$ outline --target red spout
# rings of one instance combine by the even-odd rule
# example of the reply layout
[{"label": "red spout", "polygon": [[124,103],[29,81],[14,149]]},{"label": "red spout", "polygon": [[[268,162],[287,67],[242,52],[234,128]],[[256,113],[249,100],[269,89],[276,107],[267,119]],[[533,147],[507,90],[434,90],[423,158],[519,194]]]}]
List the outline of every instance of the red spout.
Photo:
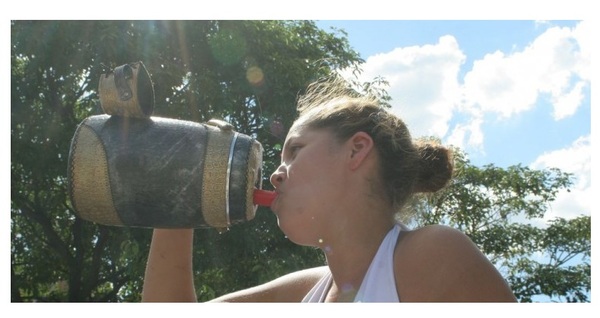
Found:
[{"label": "red spout", "polygon": [[256,205],[270,207],[272,203],[277,195],[274,191],[270,191],[258,189],[254,189],[253,203]]}]

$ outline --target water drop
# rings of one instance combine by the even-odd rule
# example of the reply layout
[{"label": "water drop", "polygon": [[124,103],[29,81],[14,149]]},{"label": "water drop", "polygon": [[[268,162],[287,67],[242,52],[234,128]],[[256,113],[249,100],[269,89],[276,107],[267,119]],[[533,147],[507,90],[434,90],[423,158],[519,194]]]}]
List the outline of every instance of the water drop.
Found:
[{"label": "water drop", "polygon": [[215,229],[217,230],[219,234],[222,234],[229,231],[229,228],[227,227],[223,227],[225,228],[219,228]]}]

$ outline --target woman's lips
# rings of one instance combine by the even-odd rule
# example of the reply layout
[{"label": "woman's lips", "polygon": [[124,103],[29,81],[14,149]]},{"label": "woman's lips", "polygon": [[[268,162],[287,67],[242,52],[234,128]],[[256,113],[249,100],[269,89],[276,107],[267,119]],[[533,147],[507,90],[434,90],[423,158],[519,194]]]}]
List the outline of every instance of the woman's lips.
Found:
[{"label": "woman's lips", "polygon": [[269,191],[260,189],[256,189],[254,190],[253,199],[253,203],[256,205],[270,207],[277,195],[277,193],[273,191]]}]

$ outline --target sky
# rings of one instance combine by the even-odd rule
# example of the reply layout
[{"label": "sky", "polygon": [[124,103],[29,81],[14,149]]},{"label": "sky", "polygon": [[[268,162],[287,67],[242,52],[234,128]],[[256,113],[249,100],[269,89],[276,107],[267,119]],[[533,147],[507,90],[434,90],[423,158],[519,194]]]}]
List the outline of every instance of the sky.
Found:
[{"label": "sky", "polygon": [[546,220],[558,217],[570,218],[591,213],[591,34],[591,27],[587,21],[487,20],[403,20],[317,20],[317,27],[333,32],[333,28],[345,31],[351,47],[358,52],[365,61],[360,81],[370,81],[379,76],[387,80],[390,85],[385,88],[392,98],[392,111],[404,119],[414,137],[435,136],[445,144],[458,147],[466,153],[472,164],[479,166],[490,164],[503,168],[518,164],[536,169],[555,167],[574,175],[574,183],[569,192],[562,190],[546,216]]}]

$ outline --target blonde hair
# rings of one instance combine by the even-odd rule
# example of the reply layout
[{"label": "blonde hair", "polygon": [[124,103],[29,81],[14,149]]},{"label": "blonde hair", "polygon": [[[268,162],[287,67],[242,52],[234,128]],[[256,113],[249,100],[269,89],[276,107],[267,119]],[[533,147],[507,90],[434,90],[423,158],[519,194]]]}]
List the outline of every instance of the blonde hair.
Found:
[{"label": "blonde hair", "polygon": [[299,120],[307,127],[316,129],[325,128],[330,129],[339,140],[343,142],[359,131],[368,133],[373,140],[380,158],[380,177],[383,183],[387,195],[396,211],[400,210],[413,193],[419,193],[436,192],[446,186],[451,179],[453,172],[453,163],[451,150],[431,140],[413,140],[405,123],[397,116],[389,111],[376,98],[359,94],[348,86],[347,82],[335,77],[310,84],[306,91],[298,100]]}]

